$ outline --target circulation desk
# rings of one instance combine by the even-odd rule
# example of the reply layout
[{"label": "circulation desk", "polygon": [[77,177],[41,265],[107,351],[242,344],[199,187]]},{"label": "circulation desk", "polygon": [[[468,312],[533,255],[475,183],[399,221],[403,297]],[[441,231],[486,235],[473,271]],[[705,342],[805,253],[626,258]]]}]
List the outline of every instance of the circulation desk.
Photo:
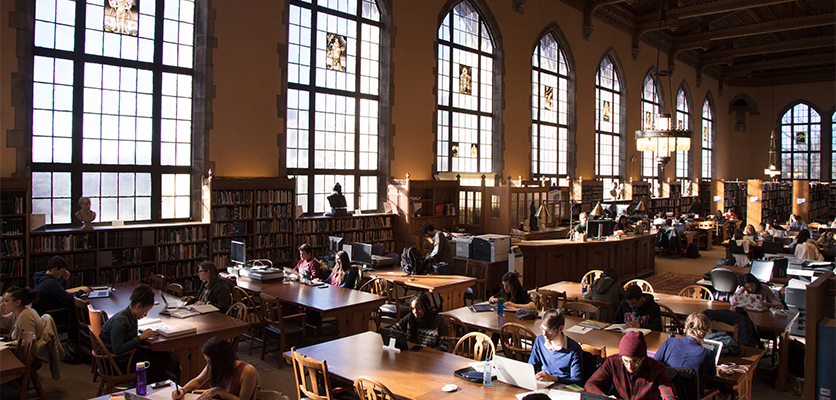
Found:
[{"label": "circulation desk", "polygon": [[620,278],[627,279],[653,274],[655,266],[655,234],[627,234],[621,239],[607,238],[603,240],[589,240],[585,242],[571,241],[567,239],[554,240],[524,241],[517,243],[523,253],[524,263],[522,274],[524,288],[531,289],[562,281],[580,281],[584,274],[591,269],[605,269],[611,267],[615,268]]}]

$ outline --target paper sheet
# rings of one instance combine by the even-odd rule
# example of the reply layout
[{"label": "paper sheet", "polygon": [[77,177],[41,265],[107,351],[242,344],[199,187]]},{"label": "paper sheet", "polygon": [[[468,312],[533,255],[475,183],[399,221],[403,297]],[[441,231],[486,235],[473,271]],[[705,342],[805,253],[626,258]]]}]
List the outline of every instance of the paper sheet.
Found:
[{"label": "paper sheet", "polygon": [[565,329],[565,332],[572,333],[581,334],[585,334],[590,331],[594,329],[590,328],[587,328],[579,325],[575,325],[573,326]]}]

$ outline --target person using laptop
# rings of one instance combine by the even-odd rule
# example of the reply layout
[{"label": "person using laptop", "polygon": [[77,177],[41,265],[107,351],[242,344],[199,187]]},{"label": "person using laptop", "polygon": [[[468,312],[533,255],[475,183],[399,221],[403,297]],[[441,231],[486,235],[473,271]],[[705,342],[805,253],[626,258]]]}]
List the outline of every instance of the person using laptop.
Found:
[{"label": "person using laptop", "polygon": [[11,287],[2,295],[2,304],[0,304],[0,327],[9,332],[8,339],[14,341],[18,340],[21,332],[25,331],[30,332],[35,332],[36,338],[40,338],[44,329],[44,325],[39,314],[31,307],[33,303],[38,302],[39,294],[31,288]]},{"label": "person using laptop", "polygon": [[794,243],[796,243],[794,254],[795,258],[801,260],[823,261],[824,259],[815,243],[812,239],[809,230],[803,229],[798,234]]},{"label": "person using laptop", "polygon": [[424,347],[430,347],[445,352],[447,351],[447,327],[442,318],[430,304],[428,296],[423,292],[418,292],[410,299],[411,312],[390,328],[404,332],[408,341]]},{"label": "person using laptop", "polygon": [[294,269],[294,270],[299,272],[301,277],[303,271],[309,271],[309,279],[314,280],[312,279],[322,278],[320,275],[320,263],[312,256],[312,248],[309,244],[305,243],[298,247],[300,259]]},{"label": "person using laptop", "polygon": [[540,330],[544,333],[535,339],[528,363],[534,366],[537,380],[581,385],[583,381],[583,350],[578,343],[564,334],[565,319],[561,311],[550,309],[543,314]]},{"label": "person using laptop", "polygon": [[502,297],[505,309],[514,309],[518,308],[533,309],[536,307],[528,292],[523,288],[516,273],[514,272],[508,272],[503,275],[501,282],[502,287],[496,294],[489,299],[490,304],[497,303]]},{"label": "person using laptop", "polygon": [[335,255],[335,266],[328,279],[329,284],[340,287],[354,289],[359,275],[358,270],[352,266],[348,254],[344,251],[338,251]]},{"label": "person using laptop", "polygon": [[673,385],[668,375],[665,364],[651,358],[647,357],[647,346],[644,335],[638,331],[628,331],[622,338],[619,345],[619,354],[608,357],[603,364],[590,378],[586,383],[584,388],[588,392],[599,395],[608,395],[607,391],[612,387],[617,397],[628,400],[673,400],[677,398],[674,391]]},{"label": "person using laptop", "polygon": [[714,374],[715,368],[715,358],[710,349],[702,346],[705,337],[711,330],[710,321],[706,315],[701,313],[695,313],[688,316],[685,322],[684,329],[686,336],[682,338],[670,337],[663,343],[654,355],[654,359],[674,368],[692,368],[697,372],[700,393],[702,393],[705,386],[704,377],[706,373]]},{"label": "person using laptop", "polygon": [[[72,308],[73,304],[73,297],[82,295],[91,291],[86,287],[80,287],[69,289],[67,287],[70,274],[68,270],[69,266],[66,260],[62,257],[57,255],[48,260],[47,270],[35,272],[33,279],[35,285],[34,289],[39,295],[40,299],[36,307],[41,313],[47,310],[52,310],[69,307]],[[67,321],[60,321],[56,319],[56,323],[61,323]]]},{"label": "person using laptop", "polygon": [[198,399],[218,398],[228,400],[248,400],[252,398],[256,388],[257,372],[253,366],[238,359],[231,344],[221,337],[215,336],[208,340],[202,347],[203,356],[206,361],[206,365],[198,376],[192,379],[184,386],[175,390],[171,393],[172,399],[182,399],[185,394],[201,387],[208,381],[211,387],[204,392]]},{"label": "person using laptop", "polygon": [[433,267],[434,272],[440,274],[451,274],[453,266],[453,253],[447,237],[444,232],[436,229],[432,223],[424,223],[421,228],[422,233],[427,236],[433,238],[433,250],[425,257],[424,262],[430,262]]},{"label": "person using laptop", "polygon": [[743,299],[744,296],[748,297],[760,295],[762,303],[764,309],[769,308],[775,308],[784,309],[783,303],[778,298],[769,288],[764,286],[753,274],[748,273],[740,276],[740,285],[735,292],[730,301],[732,310],[740,305],[749,301]]},{"label": "person using laptop", "polygon": [[641,289],[638,285],[632,284],[625,289],[624,299],[620,304],[615,313],[614,322],[620,324],[626,324],[625,328],[644,328],[662,332],[661,313],[660,306],[656,303],[652,294],[643,293]]},{"label": "person using laptop", "polygon": [[181,300],[186,304],[204,305],[207,304],[217,307],[221,313],[226,313],[230,305],[230,289],[225,280],[220,277],[217,267],[213,261],[203,261],[198,266],[198,276],[201,282],[201,286],[197,297],[185,297]]},{"label": "person using laptop", "polygon": [[616,224],[613,227],[612,235],[619,231],[626,233],[631,230],[631,227],[628,221],[627,216],[622,214],[618,219]]}]

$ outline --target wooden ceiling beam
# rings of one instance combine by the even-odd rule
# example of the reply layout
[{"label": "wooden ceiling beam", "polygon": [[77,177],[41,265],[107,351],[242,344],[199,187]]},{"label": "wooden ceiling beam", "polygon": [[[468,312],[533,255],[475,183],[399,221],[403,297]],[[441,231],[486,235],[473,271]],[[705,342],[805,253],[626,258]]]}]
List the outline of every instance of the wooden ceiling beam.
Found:
[{"label": "wooden ceiling beam", "polygon": [[[718,1],[666,10],[666,16],[669,21],[673,19],[682,19],[738,11],[758,7],[791,2],[797,0],[724,0]],[[647,14],[637,17],[636,23],[637,25],[658,20],[658,12],[654,14]]]},{"label": "wooden ceiling beam", "polygon": [[823,47],[832,47],[836,41],[836,37],[832,36],[827,37],[811,38],[788,41],[779,43],[737,48],[729,50],[706,52],[702,54],[701,58],[703,65],[716,65],[721,60],[726,60],[730,57],[732,58],[752,55],[778,53],[788,51],[809,49]]},{"label": "wooden ceiling beam", "polygon": [[624,2],[629,5],[633,4],[635,0],[593,0],[585,3],[583,13],[584,11],[583,17],[582,32],[584,40],[588,40],[593,30],[593,26],[591,22],[592,16],[597,9],[603,6],[616,4]]},{"label": "wooden ceiling beam", "polygon": [[757,70],[768,70],[793,67],[806,66],[814,66],[822,64],[833,63],[836,58],[836,54],[831,53],[827,54],[823,54],[762,61],[746,63],[739,63],[726,67],[722,68],[722,76],[743,75],[747,75],[752,73]]},{"label": "wooden ceiling beam", "polygon": [[746,25],[733,28],[718,30],[680,36],[675,36],[673,40],[675,46],[684,48],[692,46],[694,42],[700,43],[706,40],[717,40],[757,35],[815,27],[821,26],[832,25],[836,19],[836,14],[830,13],[826,14],[792,18]]}]

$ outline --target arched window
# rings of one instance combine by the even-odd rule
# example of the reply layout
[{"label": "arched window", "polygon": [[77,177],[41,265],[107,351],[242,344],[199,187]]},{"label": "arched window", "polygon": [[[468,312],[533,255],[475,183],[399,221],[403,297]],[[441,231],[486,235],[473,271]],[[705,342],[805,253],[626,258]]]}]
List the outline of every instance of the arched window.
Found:
[{"label": "arched window", "polygon": [[458,172],[493,173],[494,149],[494,84],[494,39],[483,18],[470,2],[465,0],[457,4],[444,18],[438,30],[437,111],[436,168],[438,172]]},{"label": "arched window", "polygon": [[[596,94],[596,110],[595,166],[596,178],[603,181],[604,188],[610,188],[614,180],[621,178],[621,154],[622,146],[621,109],[622,84],[617,70],[611,57],[607,55],[600,64],[596,76],[595,90]],[[605,195],[609,193],[606,189]]]},{"label": "arched window", "polygon": [[[676,128],[682,130],[687,130],[691,129],[691,103],[684,87],[680,87],[676,97],[676,113],[675,120],[677,125]],[[691,170],[690,150],[686,151],[676,151],[676,168],[675,175],[677,179],[691,179],[690,169]]]},{"label": "arched window", "polygon": [[203,65],[205,60],[194,58],[196,31],[206,29],[196,22],[195,0],[141,1],[116,4],[102,0],[90,0],[80,6],[69,0],[36,1],[34,20],[32,122],[32,213],[46,215],[46,224],[70,224],[76,200],[83,195],[91,198],[91,209],[97,213],[96,222],[186,220],[198,214],[199,208],[191,209],[191,195],[201,182],[190,172],[203,169],[203,163],[193,161],[193,154],[204,150],[193,146],[204,133],[193,129],[193,86],[204,84],[196,78],[195,65]]},{"label": "arched window", "polygon": [[790,180],[803,179],[816,180],[820,179],[821,171],[821,118],[818,112],[805,103],[798,103],[789,109],[781,118],[781,167],[783,180]]},{"label": "arched window", "polygon": [[531,169],[533,177],[565,178],[568,174],[568,99],[569,69],[563,49],[553,33],[547,33],[540,41],[534,52],[532,59],[532,153]]},{"label": "arched window", "polygon": [[322,212],[327,209],[326,198],[336,183],[340,183],[349,209],[374,210],[378,208],[379,154],[381,134],[379,113],[381,72],[380,68],[382,23],[380,10],[374,0],[350,0],[337,2],[319,2],[315,4],[293,1],[289,6],[288,75],[286,129],[288,175],[297,178],[297,204],[302,206],[305,212]]},{"label": "arched window", "polygon": [[714,124],[714,116],[713,105],[709,96],[706,96],[703,104],[702,113],[702,131],[701,135],[702,159],[702,178],[709,179],[714,178],[714,141],[715,137]]},{"label": "arched window", "polygon": [[[660,100],[657,86],[652,74],[648,73],[643,81],[641,108],[641,130],[650,129],[657,115],[660,114]],[[641,153],[641,176],[643,180],[651,180],[657,178],[657,163],[655,160],[655,152],[649,151],[645,151]]]}]

